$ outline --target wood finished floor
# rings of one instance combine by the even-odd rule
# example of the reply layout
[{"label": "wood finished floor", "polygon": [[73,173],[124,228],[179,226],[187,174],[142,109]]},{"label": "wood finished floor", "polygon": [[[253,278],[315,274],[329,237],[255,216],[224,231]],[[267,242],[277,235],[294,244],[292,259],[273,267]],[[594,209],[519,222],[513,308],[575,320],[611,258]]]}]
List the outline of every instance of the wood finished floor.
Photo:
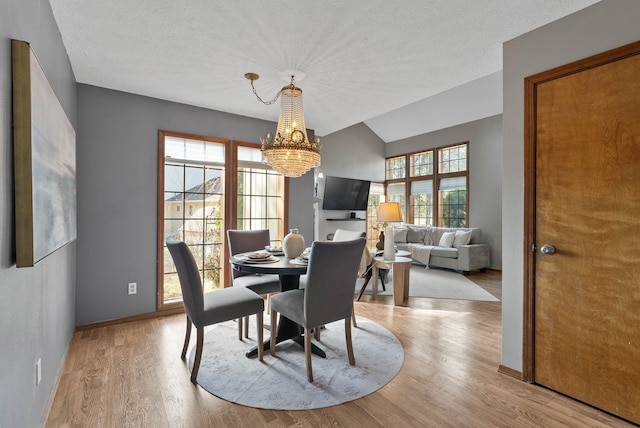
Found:
[{"label": "wood finished floor", "polygon": [[[528,384],[498,372],[501,349],[501,303],[410,298],[405,307],[393,307],[392,296],[380,296],[374,302],[366,294],[356,305],[356,314],[374,320],[394,333],[404,346],[405,358],[401,371],[391,382],[373,394],[343,405],[308,411],[278,411],[255,409],[226,402],[191,384],[187,365],[179,358],[184,332],[184,314],[78,331],[72,340],[45,427],[392,427],[632,427],[629,423],[541,387]],[[497,297],[501,296],[501,273],[490,271],[468,277]]]}]

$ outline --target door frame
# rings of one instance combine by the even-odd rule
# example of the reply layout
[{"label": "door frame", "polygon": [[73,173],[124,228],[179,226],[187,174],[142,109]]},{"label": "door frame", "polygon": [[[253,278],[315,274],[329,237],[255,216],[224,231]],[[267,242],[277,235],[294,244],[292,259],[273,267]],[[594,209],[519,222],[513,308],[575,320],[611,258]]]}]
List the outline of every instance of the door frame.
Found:
[{"label": "door frame", "polygon": [[525,113],[524,122],[524,238],[523,252],[524,256],[523,323],[523,361],[522,380],[529,382],[535,382],[535,268],[536,244],[535,240],[536,232],[535,228],[536,220],[536,181],[537,167],[536,163],[537,101],[537,86],[543,83],[604,65],[636,55],[640,54],[640,41],[639,41],[592,56],[524,78],[524,109]]}]

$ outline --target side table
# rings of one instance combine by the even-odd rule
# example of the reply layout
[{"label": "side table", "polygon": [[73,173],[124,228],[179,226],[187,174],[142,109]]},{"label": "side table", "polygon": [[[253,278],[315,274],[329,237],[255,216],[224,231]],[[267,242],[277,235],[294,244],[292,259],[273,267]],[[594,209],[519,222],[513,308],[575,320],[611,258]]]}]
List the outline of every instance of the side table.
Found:
[{"label": "side table", "polygon": [[394,305],[402,305],[404,301],[408,298],[409,289],[410,271],[412,263],[412,259],[406,257],[396,256],[394,260],[384,260],[383,256],[379,256],[374,258],[372,266],[372,299],[377,298],[377,287],[378,269],[388,269],[393,268]]}]

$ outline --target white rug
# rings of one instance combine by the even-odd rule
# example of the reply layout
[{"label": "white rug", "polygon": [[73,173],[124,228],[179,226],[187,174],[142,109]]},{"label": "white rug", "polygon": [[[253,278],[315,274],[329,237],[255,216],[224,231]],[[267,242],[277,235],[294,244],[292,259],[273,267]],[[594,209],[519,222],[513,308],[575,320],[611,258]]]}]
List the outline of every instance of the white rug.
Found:
[{"label": "white rug", "polygon": [[[326,359],[312,354],[313,383],[308,382],[303,348],[291,340],[277,345],[275,358],[266,350],[263,363],[256,358],[245,358],[245,352],[256,345],[255,321],[252,316],[250,338],[240,341],[237,337],[237,324],[232,321],[208,327],[205,332],[205,340],[201,364],[197,380],[199,385],[212,394],[228,401],[247,406],[268,409],[294,410],[313,409],[331,406],[360,398],[377,390],[392,380],[400,370],[404,357],[402,346],[396,337],[382,326],[364,317],[357,317],[358,328],[352,328],[352,337],[356,366],[349,366],[344,331],[344,320],[327,325],[322,331],[320,342],[313,341],[327,353]],[[191,370],[195,352],[192,348],[189,358],[189,366]],[[266,338],[269,332],[265,331]]]},{"label": "white rug", "polygon": [[[426,269],[422,266],[414,265],[411,268],[410,276],[409,297],[416,297],[485,301],[500,301],[482,288],[470,280],[463,274],[448,270],[434,269]],[[378,279],[378,295],[393,295],[392,271],[387,275],[388,281],[385,281],[386,291],[382,291],[382,285]],[[356,287],[357,294],[365,281],[362,279],[358,279]],[[365,290],[364,294],[371,294],[371,280]]]}]

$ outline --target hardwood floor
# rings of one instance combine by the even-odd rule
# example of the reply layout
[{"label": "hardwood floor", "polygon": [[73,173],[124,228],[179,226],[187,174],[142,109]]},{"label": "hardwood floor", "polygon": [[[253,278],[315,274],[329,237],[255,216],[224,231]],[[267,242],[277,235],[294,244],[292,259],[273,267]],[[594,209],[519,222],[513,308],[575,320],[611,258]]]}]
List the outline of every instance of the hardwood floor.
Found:
[{"label": "hardwood floor", "polygon": [[[402,370],[391,382],[373,394],[343,405],[311,411],[278,411],[255,409],[226,402],[191,384],[187,367],[180,358],[184,329],[184,315],[175,315],[80,331],[73,337],[46,423],[47,427],[260,427],[509,427],[629,427],[633,425],[546,389],[520,381],[497,371],[501,352],[501,303],[410,298],[406,307],[393,307],[392,296],[380,296],[374,302],[366,294],[355,306],[357,315],[374,320],[393,332],[403,344],[405,355]],[[467,277],[497,297],[501,295],[501,272],[488,271]]]}]

